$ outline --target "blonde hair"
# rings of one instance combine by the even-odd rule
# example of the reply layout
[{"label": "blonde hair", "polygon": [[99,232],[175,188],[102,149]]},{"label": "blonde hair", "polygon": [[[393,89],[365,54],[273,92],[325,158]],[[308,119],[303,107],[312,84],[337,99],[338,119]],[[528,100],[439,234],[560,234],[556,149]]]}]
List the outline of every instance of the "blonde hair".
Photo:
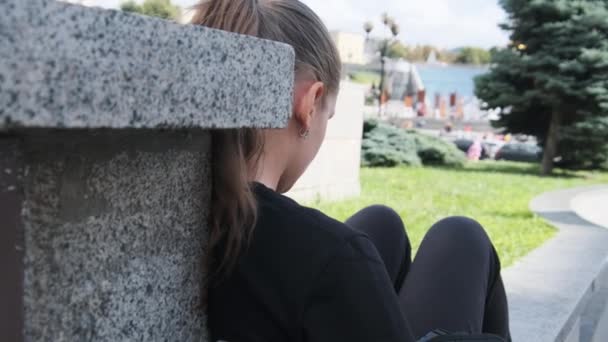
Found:
[{"label": "blonde hair", "polygon": [[[320,19],[308,6],[297,0],[210,0],[201,2],[194,7],[195,12],[191,23],[217,29],[254,36],[291,45],[295,51],[295,74],[309,73],[318,81],[323,82],[327,90],[326,94],[336,94],[339,87],[341,68],[341,63],[338,52],[327,29]],[[249,243],[257,218],[257,208],[255,199],[250,187],[251,171],[256,167],[264,144],[261,130],[252,128],[217,130],[212,133],[213,174],[212,205],[209,244],[207,258],[213,275],[217,276],[233,269],[242,251]]]}]

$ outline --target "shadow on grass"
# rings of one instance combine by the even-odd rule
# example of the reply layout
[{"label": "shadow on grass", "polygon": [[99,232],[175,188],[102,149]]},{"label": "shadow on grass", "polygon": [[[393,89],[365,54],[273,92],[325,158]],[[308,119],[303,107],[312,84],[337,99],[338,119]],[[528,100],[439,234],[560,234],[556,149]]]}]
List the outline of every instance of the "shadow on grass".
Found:
[{"label": "shadow on grass", "polygon": [[516,175],[531,176],[542,178],[549,178],[582,179],[586,177],[585,175],[574,171],[559,169],[555,169],[553,175],[549,176],[542,176],[540,165],[529,163],[518,163],[488,162],[483,161],[476,164],[471,163],[464,167],[459,168],[440,166],[429,166],[429,167],[442,170],[448,170],[453,172],[472,173],[485,174],[490,173]]},{"label": "shadow on grass", "polygon": [[489,213],[489,215],[496,217],[508,218],[513,219],[530,219],[534,218],[535,214],[529,211],[507,212],[502,212],[497,211]]}]

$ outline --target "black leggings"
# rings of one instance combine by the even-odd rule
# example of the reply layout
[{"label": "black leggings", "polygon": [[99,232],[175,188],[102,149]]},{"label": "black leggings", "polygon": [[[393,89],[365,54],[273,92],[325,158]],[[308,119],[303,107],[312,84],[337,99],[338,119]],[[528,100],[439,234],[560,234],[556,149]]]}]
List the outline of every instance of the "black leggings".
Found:
[{"label": "black leggings", "polygon": [[500,261],[492,244],[484,230],[476,221],[462,217],[451,217],[440,221],[433,226],[424,237],[414,261],[411,260],[411,246],[402,221],[398,214],[390,208],[382,206],[374,206],[364,209],[347,220],[346,224],[357,230],[367,234],[376,247],[384,262],[399,298],[401,307],[415,336],[419,338],[436,329],[441,329],[453,332],[482,333],[492,333],[510,340],[507,300],[500,272]]}]

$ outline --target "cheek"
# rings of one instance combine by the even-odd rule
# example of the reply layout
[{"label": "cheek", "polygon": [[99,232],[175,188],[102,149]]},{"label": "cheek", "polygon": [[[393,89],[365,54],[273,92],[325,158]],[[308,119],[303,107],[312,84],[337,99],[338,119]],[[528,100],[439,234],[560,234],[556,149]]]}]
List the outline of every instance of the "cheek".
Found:
[{"label": "cheek", "polygon": [[320,119],[321,119],[314,123],[317,127],[314,129],[318,130],[320,136],[322,140],[325,138],[327,129],[329,124],[330,124],[330,114],[327,112],[325,112]]},{"label": "cheek", "polygon": [[325,138],[327,126],[327,122],[323,123],[321,122],[319,123],[315,123],[311,128],[310,135],[303,143],[301,153],[302,151],[302,157],[301,162],[303,162],[305,166],[308,166],[314,159],[317,155],[322,145]]},{"label": "cheek", "polygon": [[317,125],[316,130],[317,133],[314,138],[315,138],[316,151],[319,151],[318,150],[322,144],[325,138],[327,129],[328,122],[327,120],[323,120]]}]

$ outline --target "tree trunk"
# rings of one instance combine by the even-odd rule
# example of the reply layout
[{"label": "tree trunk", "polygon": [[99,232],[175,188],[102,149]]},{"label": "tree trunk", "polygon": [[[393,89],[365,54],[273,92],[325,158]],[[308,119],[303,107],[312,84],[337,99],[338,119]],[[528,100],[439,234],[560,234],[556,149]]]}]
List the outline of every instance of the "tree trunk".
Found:
[{"label": "tree trunk", "polygon": [[561,125],[562,118],[562,114],[560,110],[554,110],[552,114],[548,134],[545,143],[543,156],[542,163],[542,175],[546,176],[551,174],[553,170],[554,166],[554,160],[556,156],[557,152],[557,148],[559,139],[559,132]]}]

